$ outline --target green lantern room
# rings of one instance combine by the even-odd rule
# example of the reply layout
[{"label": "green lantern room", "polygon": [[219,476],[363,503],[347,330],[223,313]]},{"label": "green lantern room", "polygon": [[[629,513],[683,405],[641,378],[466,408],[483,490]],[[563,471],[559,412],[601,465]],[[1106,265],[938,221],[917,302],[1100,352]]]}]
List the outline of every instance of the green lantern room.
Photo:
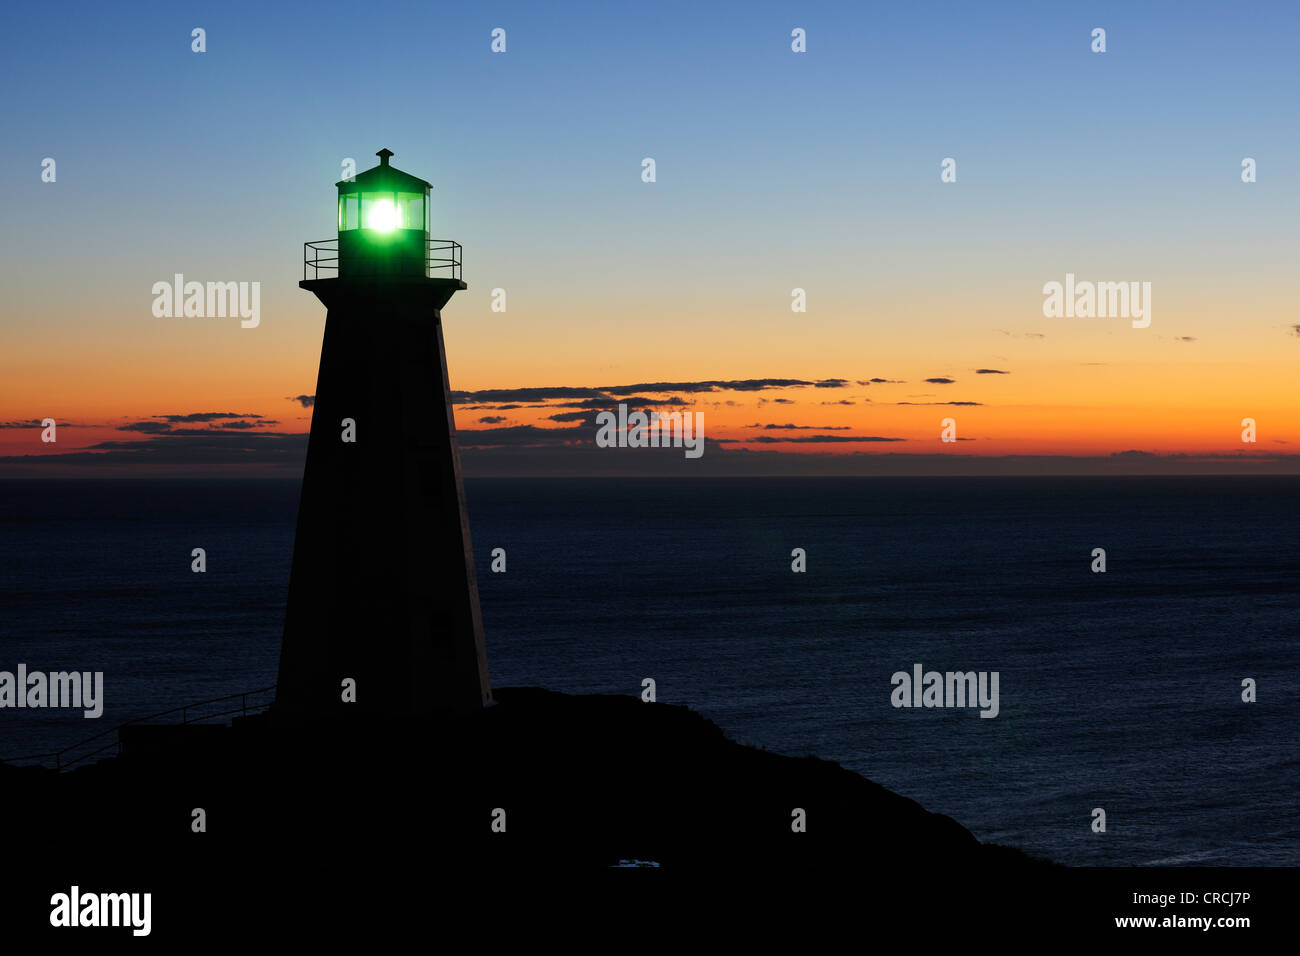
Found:
[{"label": "green lantern room", "polygon": [[389,165],[390,149],[380,149],[380,165],[359,173],[352,180],[338,182],[338,278],[355,278],[375,276],[424,277],[428,275],[429,199],[430,183]]}]

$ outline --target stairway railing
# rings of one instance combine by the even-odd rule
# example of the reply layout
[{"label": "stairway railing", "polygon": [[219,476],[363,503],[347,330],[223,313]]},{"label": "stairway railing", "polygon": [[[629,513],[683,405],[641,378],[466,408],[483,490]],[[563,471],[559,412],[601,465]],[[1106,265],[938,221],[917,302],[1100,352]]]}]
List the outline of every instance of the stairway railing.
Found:
[{"label": "stairway railing", "polygon": [[[0,762],[11,765],[30,764],[44,765],[43,761],[53,758],[55,771],[63,771],[114,748],[120,753],[121,744],[120,732],[123,727],[144,724],[179,713],[181,717],[179,725],[191,724],[234,715],[246,716],[264,711],[270,706],[274,698],[259,703],[255,701],[250,705],[248,698],[275,692],[277,685],[187,704],[158,713],[129,720],[57,751],[5,759]],[[190,717],[190,711],[213,704],[222,704],[240,700],[240,706],[213,712]],[[115,734],[113,739],[86,753],[67,759],[66,754]]]}]

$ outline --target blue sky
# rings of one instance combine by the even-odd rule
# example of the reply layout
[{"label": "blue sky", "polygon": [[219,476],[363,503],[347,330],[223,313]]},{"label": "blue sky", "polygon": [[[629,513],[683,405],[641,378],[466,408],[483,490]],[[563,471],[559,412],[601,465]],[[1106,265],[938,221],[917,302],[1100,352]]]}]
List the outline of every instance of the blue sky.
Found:
[{"label": "blue sky", "polygon": [[[287,395],[311,390],[310,357],[289,369],[289,355],[319,334],[320,306],[298,288],[302,242],[334,235],[333,185],[347,156],[366,169],[380,146],[395,150],[394,165],[434,182],[432,234],[462,242],[469,290],[455,301],[464,322],[447,326],[460,385],[471,388],[628,381],[854,376],[832,360],[842,351],[863,361],[935,362],[912,377],[998,361],[997,328],[1025,329],[1039,320],[1039,288],[1066,273],[1154,281],[1167,333],[1220,338],[1218,356],[1265,356],[1291,308],[1296,241],[1300,3],[653,3],[240,3],[27,4],[6,9],[2,161],[11,174],[0,239],[6,297],[0,308],[0,343],[25,363],[60,363],[53,342],[105,353],[121,366],[176,367],[169,396],[185,381],[265,380],[279,367]],[[147,289],[177,272],[201,279],[261,281],[264,322],[259,338],[219,339],[213,330],[150,324]],[[1101,348],[1085,329],[1054,360],[1097,361]],[[790,287],[806,287],[816,308],[792,325]],[[489,313],[490,290],[501,285],[513,295],[508,317]],[[1258,160],[1259,182],[1243,189],[1238,171],[1243,155]],[[32,412],[13,394],[0,394],[0,413],[26,418]],[[958,184],[938,186],[939,161],[957,158]],[[57,187],[39,181],[44,156],[58,161]],[[806,29],[808,53],[791,54],[790,31]],[[644,156],[657,160],[657,183],[639,181]],[[1160,361],[1133,339],[1122,358]],[[1092,28],[1107,30],[1107,53],[1090,51]],[[495,27],[507,30],[507,53],[489,51]],[[192,28],[206,29],[206,53],[191,52]]]}]

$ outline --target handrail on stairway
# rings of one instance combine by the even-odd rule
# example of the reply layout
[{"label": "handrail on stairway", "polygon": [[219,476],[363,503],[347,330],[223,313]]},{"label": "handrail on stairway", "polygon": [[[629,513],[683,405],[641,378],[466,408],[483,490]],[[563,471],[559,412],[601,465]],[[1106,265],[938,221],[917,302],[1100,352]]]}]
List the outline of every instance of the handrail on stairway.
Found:
[{"label": "handrail on stairway", "polygon": [[[42,761],[54,757],[56,771],[61,771],[69,768],[116,746],[120,752],[120,732],[123,727],[149,722],[178,713],[182,715],[180,726],[237,714],[247,717],[250,712],[248,697],[275,691],[278,684],[264,688],[186,704],[166,711],[129,720],[54,752],[10,758],[0,761],[7,764],[32,761]],[[189,710],[212,704],[232,701],[238,697],[241,707],[189,718]],[[119,734],[116,740],[71,760],[64,761],[64,755],[111,734]],[[262,704],[254,703],[251,712],[258,713],[270,706],[271,701]]]}]

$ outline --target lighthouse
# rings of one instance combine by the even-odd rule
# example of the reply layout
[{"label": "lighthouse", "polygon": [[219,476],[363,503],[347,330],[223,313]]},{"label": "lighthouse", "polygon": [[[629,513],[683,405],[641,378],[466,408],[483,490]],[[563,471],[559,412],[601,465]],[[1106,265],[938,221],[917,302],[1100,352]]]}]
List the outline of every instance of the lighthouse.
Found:
[{"label": "lighthouse", "polygon": [[296,532],[274,712],[287,723],[345,719],[355,716],[401,719],[478,710],[492,703],[482,624],[442,332],[442,308],[462,289],[460,245],[430,238],[430,183],[391,166],[392,151],[381,149],[378,165],[338,184],[338,239],[305,243],[303,288],[315,294],[327,311]]}]

